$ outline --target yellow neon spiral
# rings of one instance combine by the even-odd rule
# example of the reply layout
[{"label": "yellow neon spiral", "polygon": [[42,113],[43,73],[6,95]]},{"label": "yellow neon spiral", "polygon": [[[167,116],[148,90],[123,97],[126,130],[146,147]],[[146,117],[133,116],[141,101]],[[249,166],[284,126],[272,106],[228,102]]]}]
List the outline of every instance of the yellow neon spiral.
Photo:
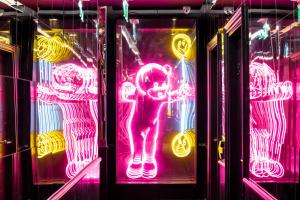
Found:
[{"label": "yellow neon spiral", "polygon": [[179,33],[175,35],[172,40],[172,49],[175,56],[179,59],[181,59],[187,55],[192,45],[192,43],[191,39],[188,35],[181,33]]},{"label": "yellow neon spiral", "polygon": [[37,154],[38,158],[41,158],[49,154],[54,153],[55,153],[66,150],[65,149],[65,142],[64,138],[63,133],[62,131],[53,131],[37,135],[36,138],[37,150]]},{"label": "yellow neon spiral", "polygon": [[35,49],[37,57],[52,63],[56,62],[60,62],[66,60],[71,56],[71,52],[67,47],[67,46],[71,46],[71,42],[68,41],[64,39],[57,35],[54,36],[49,38],[42,35],[38,35],[36,45],[36,49]]}]

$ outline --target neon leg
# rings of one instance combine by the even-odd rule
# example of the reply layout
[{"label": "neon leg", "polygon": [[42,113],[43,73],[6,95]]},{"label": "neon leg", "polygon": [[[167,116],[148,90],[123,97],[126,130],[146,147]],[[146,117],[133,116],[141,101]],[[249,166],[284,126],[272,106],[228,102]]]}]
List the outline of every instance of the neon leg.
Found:
[{"label": "neon leg", "polygon": [[134,127],[132,127],[131,130],[131,137],[130,144],[132,148],[131,149],[131,157],[129,161],[128,166],[126,173],[129,178],[140,178],[142,175],[142,160],[143,144],[144,138],[142,134],[143,132],[138,129],[134,129]]},{"label": "neon leg", "polygon": [[157,163],[155,157],[156,150],[156,146],[158,135],[158,129],[159,125],[157,121],[156,125],[150,128],[148,133],[145,138],[144,143],[143,163],[143,177],[146,178],[152,178],[156,177],[157,173]]}]

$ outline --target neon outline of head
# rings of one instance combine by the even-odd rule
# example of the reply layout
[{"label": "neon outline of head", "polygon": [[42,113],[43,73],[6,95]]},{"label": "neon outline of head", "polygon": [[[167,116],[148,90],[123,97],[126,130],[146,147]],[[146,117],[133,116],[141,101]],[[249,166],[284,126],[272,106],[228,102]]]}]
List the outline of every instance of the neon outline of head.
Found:
[{"label": "neon outline of head", "polygon": [[[147,95],[153,99],[156,100],[160,100],[165,99],[170,88],[171,76],[172,71],[170,66],[168,65],[164,65],[164,66],[154,63],[149,63],[141,68],[138,72],[136,76],[136,81],[137,90],[143,95]],[[160,73],[159,76],[165,76],[165,79],[163,78],[162,77],[163,83],[159,84],[156,79],[156,81],[148,80],[150,81],[149,83],[153,82],[153,86],[149,88],[145,88],[144,82],[145,80],[143,79],[159,78],[152,73]],[[152,77],[146,76],[150,73]],[[153,71],[153,69],[158,71]]]}]

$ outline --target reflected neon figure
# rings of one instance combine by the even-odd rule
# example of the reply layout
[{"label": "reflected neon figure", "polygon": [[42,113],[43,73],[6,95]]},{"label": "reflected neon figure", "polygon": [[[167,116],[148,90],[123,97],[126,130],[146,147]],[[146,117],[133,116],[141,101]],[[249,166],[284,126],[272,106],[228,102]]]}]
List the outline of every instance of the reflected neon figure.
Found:
[{"label": "reflected neon figure", "polygon": [[65,142],[62,131],[52,131],[42,134],[38,134],[34,136],[36,136],[37,150],[37,154],[38,158],[42,158],[47,155],[53,153],[51,154],[66,150],[65,149]]},{"label": "reflected neon figure", "polygon": [[267,64],[263,63],[252,62],[250,65],[250,172],[257,177],[270,177],[279,178],[284,175],[284,169],[280,161],[281,148],[284,142],[286,131],[286,118],[285,116],[283,102],[291,98],[293,94],[292,84],[290,81],[280,82],[274,72]]},{"label": "reflected neon figure", "polygon": [[66,151],[68,162],[66,169],[66,174],[69,178],[73,177],[91,161],[98,157],[97,128],[98,113],[97,100],[97,72],[92,68],[87,68],[76,65],[72,63],[68,63],[60,66],[54,66],[52,73],[52,82],[48,83],[40,83],[38,86],[38,99],[45,102],[58,104],[62,111],[63,115],[63,129],[66,146]]},{"label": "reflected neon figure", "polygon": [[157,140],[159,133],[161,132],[159,123],[160,119],[160,114],[165,104],[183,100],[187,96],[191,96],[191,89],[188,84],[182,84],[178,90],[172,90],[171,78],[172,74],[172,68],[167,65],[163,66],[155,63],[150,63],[140,68],[135,77],[135,83],[127,82],[123,82],[121,90],[121,97],[124,102],[130,102],[132,105],[129,118],[127,124],[127,128],[129,136],[131,155],[126,172],[127,176],[132,179],[143,177],[143,178],[150,179],[156,177],[157,173],[158,164],[155,157],[156,152]]}]

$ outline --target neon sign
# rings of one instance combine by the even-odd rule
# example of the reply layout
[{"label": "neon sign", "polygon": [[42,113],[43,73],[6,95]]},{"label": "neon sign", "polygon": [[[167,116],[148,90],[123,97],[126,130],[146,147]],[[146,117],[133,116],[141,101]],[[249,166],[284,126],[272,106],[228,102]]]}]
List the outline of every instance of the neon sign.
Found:
[{"label": "neon sign", "polygon": [[38,86],[38,100],[48,103],[54,103],[58,105],[62,111],[63,115],[63,128],[68,164],[66,168],[66,174],[69,178],[73,177],[90,162],[94,159],[98,157],[97,128],[98,113],[97,100],[97,72],[92,68],[86,68],[70,63],[53,67],[52,74],[52,82],[48,83],[40,83]]},{"label": "neon sign", "polygon": [[40,35],[39,36],[38,34],[36,43],[37,47],[35,50],[37,53],[37,57],[50,62],[57,62],[62,61],[67,59],[72,55],[71,51],[66,46],[70,47],[70,42],[57,35],[56,35],[52,37],[48,37]]},{"label": "neon sign", "polygon": [[172,49],[175,56],[179,59],[181,59],[185,57],[189,51],[191,47],[192,44],[191,39],[188,35],[181,33],[174,35],[172,42]]},{"label": "neon sign", "polygon": [[65,143],[63,133],[62,131],[53,131],[46,133],[42,134],[38,134],[36,137],[37,149],[37,154],[38,158],[42,158],[48,154],[60,152],[65,150]]},{"label": "neon sign", "polygon": [[284,111],[283,101],[290,99],[292,97],[293,93],[292,83],[290,81],[280,82],[274,72],[267,64],[263,63],[252,62],[250,65],[250,172],[257,177],[272,177],[279,178],[284,175],[284,169],[280,161],[281,148],[284,142],[286,131],[286,119]]},{"label": "neon sign", "polygon": [[267,23],[266,22],[263,26],[263,28],[253,33],[250,32],[249,34],[250,42],[255,39],[258,38],[260,40],[264,40],[269,37],[270,25]]},{"label": "neon sign", "polygon": [[189,130],[182,134],[181,132],[175,135],[175,136],[172,141],[172,150],[175,156],[180,157],[184,157],[188,156],[191,152],[192,146],[194,145],[194,141],[193,137],[195,133],[194,134],[194,130]]},{"label": "neon sign", "polygon": [[79,11],[79,15],[82,22],[84,22],[84,15],[83,6],[83,2],[82,1],[84,0],[79,0],[78,3]]},{"label": "neon sign", "polygon": [[156,177],[157,173],[158,163],[156,159],[156,153],[157,139],[159,134],[162,134],[159,125],[161,112],[165,104],[183,100],[185,98],[191,95],[192,90],[188,84],[183,83],[178,90],[172,90],[171,78],[172,74],[172,68],[167,65],[163,66],[155,63],[150,63],[140,68],[136,75],[134,83],[128,82],[123,82],[121,90],[121,97],[124,102],[128,102],[132,104],[129,118],[127,122],[128,138],[129,136],[131,154],[126,171],[127,177],[133,179],[142,177],[148,179]]},{"label": "neon sign", "polygon": [[127,1],[128,0],[123,0],[122,4],[123,10],[123,14],[124,18],[126,21],[127,23],[128,21],[129,18],[128,17],[129,12],[128,7],[129,9],[129,5]]}]

